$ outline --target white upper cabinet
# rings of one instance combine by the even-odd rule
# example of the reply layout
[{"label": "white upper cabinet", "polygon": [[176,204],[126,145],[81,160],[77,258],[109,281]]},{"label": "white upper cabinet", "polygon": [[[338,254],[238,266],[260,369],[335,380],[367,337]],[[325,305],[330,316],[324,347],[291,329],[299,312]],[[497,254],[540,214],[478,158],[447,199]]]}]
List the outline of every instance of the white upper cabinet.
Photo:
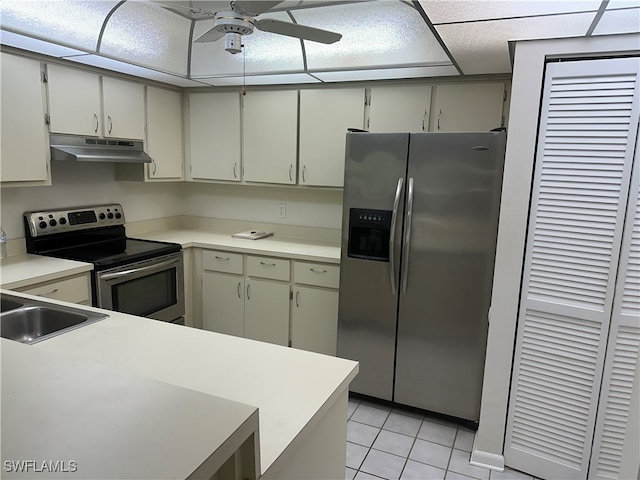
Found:
[{"label": "white upper cabinet", "polygon": [[428,131],[429,123],[432,87],[428,85],[400,85],[398,86],[379,86],[371,88],[368,130],[375,133],[400,133],[404,132],[417,133]]},{"label": "white upper cabinet", "polygon": [[263,91],[249,92],[243,99],[243,156],[244,180],[248,182],[256,182],[290,184],[296,184],[298,92],[294,90],[287,91]]},{"label": "white upper cabinet", "polygon": [[439,132],[485,132],[503,126],[503,109],[505,94],[505,83],[478,83],[476,84],[442,84],[435,87],[434,103],[431,113],[431,126],[430,131]]},{"label": "white upper cabinet", "polygon": [[45,117],[45,90],[42,80],[41,62],[3,53],[0,58],[2,66],[1,73],[1,140],[0,144],[1,176],[2,182],[35,182],[39,184],[50,184],[50,179],[48,167],[49,159],[49,145]]},{"label": "white upper cabinet", "polygon": [[178,180],[183,178],[183,138],[181,93],[149,86],[147,90],[147,129],[146,148],[147,152],[152,158],[152,164],[148,166],[148,180],[172,179]]},{"label": "white upper cabinet", "polygon": [[76,69],[68,68],[53,64],[47,65],[48,79],[49,104],[50,122],[50,132],[91,136],[99,136],[101,132],[100,84],[99,76],[93,73]]},{"label": "white upper cabinet", "polygon": [[103,123],[105,137],[139,139],[144,139],[145,114],[144,85],[108,77],[103,77],[102,81],[104,106]]},{"label": "white upper cabinet", "polygon": [[188,96],[188,118],[189,122],[188,133],[189,154],[192,179],[241,181],[241,133],[240,110],[240,93],[223,92],[221,93],[193,93]]},{"label": "white upper cabinet", "polygon": [[343,187],[346,132],[348,128],[363,129],[364,115],[365,90],[361,88],[346,88],[344,89],[317,89],[300,91],[300,169],[298,181],[300,185]]}]

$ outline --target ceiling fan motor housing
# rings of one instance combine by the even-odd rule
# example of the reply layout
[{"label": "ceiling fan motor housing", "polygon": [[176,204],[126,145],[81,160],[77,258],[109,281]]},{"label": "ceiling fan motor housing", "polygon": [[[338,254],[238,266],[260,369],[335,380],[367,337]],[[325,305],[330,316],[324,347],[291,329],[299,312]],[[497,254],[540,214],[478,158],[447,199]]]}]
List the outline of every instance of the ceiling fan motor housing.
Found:
[{"label": "ceiling fan motor housing", "polygon": [[230,11],[221,11],[216,13],[216,15],[213,28],[217,31],[224,33],[235,33],[241,35],[247,35],[253,33],[254,25],[250,18],[243,17],[236,12]]}]

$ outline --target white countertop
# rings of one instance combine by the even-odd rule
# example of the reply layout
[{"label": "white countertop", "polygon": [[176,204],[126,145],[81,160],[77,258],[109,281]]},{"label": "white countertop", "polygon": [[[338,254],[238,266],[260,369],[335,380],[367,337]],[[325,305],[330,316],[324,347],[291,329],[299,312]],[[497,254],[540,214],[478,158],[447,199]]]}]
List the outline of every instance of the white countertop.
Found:
[{"label": "white countertop", "polygon": [[270,237],[257,240],[252,240],[233,238],[230,233],[195,229],[173,229],[134,235],[138,238],[179,243],[185,248],[192,247],[215,249],[289,258],[308,261],[316,261],[339,264],[340,260],[340,246],[334,243],[308,239],[280,236],[276,234]]},{"label": "white countertop", "polygon": [[[192,475],[201,478],[210,478],[253,432],[258,435],[258,410],[254,407],[122,372],[108,367],[67,358],[9,340],[1,339],[2,369],[2,444],[3,478],[14,478],[151,479],[184,479]],[[22,471],[16,462],[31,460],[35,462],[27,471]],[[62,462],[55,470],[47,462]]]},{"label": "white countertop", "polygon": [[5,258],[0,261],[0,283],[4,289],[15,289],[42,282],[52,281],[63,277],[87,272],[93,270],[93,265],[88,263],[30,254],[23,254]]},{"label": "white countertop", "polygon": [[78,362],[95,363],[128,374],[155,380],[259,408],[261,473],[266,472],[292,444],[305,437],[344,391],[357,373],[358,366],[356,362],[294,349],[108,311],[109,318],[33,345],[28,348],[48,352]]}]

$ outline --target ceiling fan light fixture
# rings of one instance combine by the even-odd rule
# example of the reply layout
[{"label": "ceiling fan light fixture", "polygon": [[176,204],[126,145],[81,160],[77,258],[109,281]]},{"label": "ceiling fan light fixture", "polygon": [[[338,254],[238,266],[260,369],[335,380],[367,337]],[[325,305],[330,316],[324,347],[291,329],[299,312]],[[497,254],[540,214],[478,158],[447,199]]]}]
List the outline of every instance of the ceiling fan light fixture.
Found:
[{"label": "ceiling fan light fixture", "polygon": [[225,36],[225,50],[232,54],[236,54],[241,52],[242,46],[242,38],[241,34],[232,32],[228,32]]}]

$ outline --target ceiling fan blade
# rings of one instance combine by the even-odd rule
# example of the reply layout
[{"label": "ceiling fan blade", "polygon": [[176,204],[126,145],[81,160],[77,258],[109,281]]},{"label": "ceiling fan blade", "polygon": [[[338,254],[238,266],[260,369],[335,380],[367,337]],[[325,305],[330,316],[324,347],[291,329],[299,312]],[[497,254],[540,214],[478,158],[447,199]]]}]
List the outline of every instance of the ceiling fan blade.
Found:
[{"label": "ceiling fan blade", "polygon": [[226,32],[221,32],[214,29],[216,28],[212,28],[195,39],[193,43],[200,43],[213,42],[218,40],[224,36]]},{"label": "ceiling fan blade", "polygon": [[269,18],[260,20],[256,20],[253,25],[261,31],[269,32],[316,42],[327,44],[335,43],[341,39],[343,35],[329,31],[306,26],[277,20]]},{"label": "ceiling fan blade", "polygon": [[237,12],[252,16],[256,16],[267,11],[281,3],[283,0],[276,1],[248,0],[236,0],[231,3],[231,8]]}]

